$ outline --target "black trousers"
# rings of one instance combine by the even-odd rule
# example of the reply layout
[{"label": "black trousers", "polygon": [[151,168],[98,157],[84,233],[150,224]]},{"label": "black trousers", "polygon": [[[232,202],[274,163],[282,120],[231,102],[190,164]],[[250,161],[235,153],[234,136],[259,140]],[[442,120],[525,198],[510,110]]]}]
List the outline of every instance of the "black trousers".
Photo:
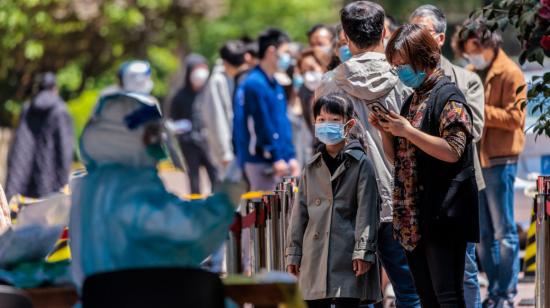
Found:
[{"label": "black trousers", "polygon": [[465,264],[466,242],[465,240],[453,238],[455,239],[421,239],[418,246],[411,252],[406,252],[408,261],[413,277],[416,288],[420,298],[422,307],[436,308],[440,307],[445,308],[465,307],[463,284]]},{"label": "black trousers", "polygon": [[205,167],[212,185],[216,184],[217,176],[217,171],[211,160],[209,155],[203,148],[198,146],[192,142],[181,142],[180,144],[182,153],[186,161],[187,166],[188,170],[188,176],[190,181],[191,193],[194,194],[200,194],[200,184],[199,171],[201,166]]},{"label": "black trousers", "polygon": [[331,308],[334,303],[334,308],[355,308],[359,307],[360,300],[357,298],[327,298],[329,299],[314,300],[306,301],[308,308]]}]

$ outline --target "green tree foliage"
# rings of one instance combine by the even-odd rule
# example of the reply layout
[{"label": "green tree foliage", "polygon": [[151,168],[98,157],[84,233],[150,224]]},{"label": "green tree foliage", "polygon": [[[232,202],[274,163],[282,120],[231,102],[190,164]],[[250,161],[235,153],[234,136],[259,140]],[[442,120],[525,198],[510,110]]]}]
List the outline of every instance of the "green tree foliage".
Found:
[{"label": "green tree foliage", "polygon": [[306,32],[312,26],[319,23],[332,24],[338,22],[339,10],[341,6],[341,1],[329,0],[264,0],[260,1],[240,0],[229,0],[226,12],[214,22],[203,19],[191,19],[187,25],[187,30],[189,48],[206,56],[211,60],[215,57],[219,48],[225,40],[238,38],[245,35],[254,38],[265,28],[271,26],[283,29],[289,34],[293,41],[306,42]]},{"label": "green tree foliage", "polygon": [[[177,60],[170,51],[174,49],[181,40],[185,41],[185,21],[191,17],[214,18],[222,12],[224,0],[180,0],[176,1],[168,0],[2,0],[0,4],[0,97],[0,125],[8,125],[12,123],[12,113],[17,111],[17,105],[31,93],[34,77],[37,72],[49,70],[58,72],[61,92],[65,98],[70,99],[80,94],[84,89],[91,88],[114,81],[114,72],[119,63],[128,58],[151,58],[158,78],[165,79],[177,66]],[[160,81],[158,91],[166,91]]]}]

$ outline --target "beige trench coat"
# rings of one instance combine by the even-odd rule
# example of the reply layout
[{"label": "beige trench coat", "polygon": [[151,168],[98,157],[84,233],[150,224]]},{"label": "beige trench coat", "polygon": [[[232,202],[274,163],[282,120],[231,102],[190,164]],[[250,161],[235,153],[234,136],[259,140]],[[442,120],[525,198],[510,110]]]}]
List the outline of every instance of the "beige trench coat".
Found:
[{"label": "beige trench coat", "polygon": [[[345,159],[332,176],[322,157],[321,153],[317,153],[305,166],[300,184],[299,197],[292,210],[287,241],[286,256],[287,264],[300,265],[299,284],[305,300],[341,297],[359,298],[363,300],[376,301],[381,300],[379,265],[376,255],[377,232],[379,223],[380,207],[380,199],[378,194],[373,165],[362,148],[348,146],[344,150]],[[355,259],[361,259],[372,263],[371,269],[364,275],[356,279],[351,262]],[[336,182],[336,191],[332,191],[332,182]]]}]

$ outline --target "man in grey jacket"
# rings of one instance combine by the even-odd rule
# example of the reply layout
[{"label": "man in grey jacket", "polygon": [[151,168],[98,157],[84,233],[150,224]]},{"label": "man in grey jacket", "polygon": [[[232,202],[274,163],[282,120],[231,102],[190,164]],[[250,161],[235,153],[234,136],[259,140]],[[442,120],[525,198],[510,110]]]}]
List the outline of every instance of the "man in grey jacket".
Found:
[{"label": "man in grey jacket", "polygon": [[352,101],[360,123],[364,127],[363,138],[367,148],[367,153],[373,164],[377,181],[377,186],[381,199],[381,222],[378,243],[378,254],[395,290],[397,302],[397,307],[420,307],[420,303],[402,247],[393,237],[391,224],[392,218],[392,209],[393,169],[391,164],[384,155],[382,141],[379,131],[368,123],[368,116],[370,112],[369,105],[376,102],[382,105],[387,109],[399,113],[402,103],[409,93],[401,84],[384,56],[384,28],[385,12],[380,5],[367,1],[357,1],[349,4],[341,10],[341,22],[353,57],[326,74],[323,78],[322,84],[315,94],[315,98],[332,93],[338,93],[346,96]]},{"label": "man in grey jacket", "polygon": [[[462,91],[473,114],[473,140],[476,144],[481,138],[484,124],[484,87],[478,75],[452,64],[449,60],[441,55],[441,67],[446,75],[450,77],[452,81],[456,83],[460,90]],[[446,22],[446,18],[443,12],[438,8],[432,5],[422,5],[413,12],[410,17],[410,23],[422,25],[427,28],[437,41],[441,48],[445,42]],[[466,262],[464,278],[464,295],[467,308],[474,308],[481,307],[479,285],[477,277],[478,272],[476,260],[475,243],[468,243],[466,257]],[[484,190],[485,185],[481,171],[479,159],[475,146],[474,163],[479,191]]]},{"label": "man in grey jacket", "polygon": [[225,178],[229,166],[235,159],[232,142],[233,112],[232,97],[234,89],[234,79],[236,75],[247,67],[245,60],[245,46],[243,42],[234,40],[226,42],[219,52],[221,60],[214,68],[210,78],[204,90],[203,105],[203,109],[204,123],[207,133],[209,147],[212,151],[212,157],[220,175],[220,178]]}]

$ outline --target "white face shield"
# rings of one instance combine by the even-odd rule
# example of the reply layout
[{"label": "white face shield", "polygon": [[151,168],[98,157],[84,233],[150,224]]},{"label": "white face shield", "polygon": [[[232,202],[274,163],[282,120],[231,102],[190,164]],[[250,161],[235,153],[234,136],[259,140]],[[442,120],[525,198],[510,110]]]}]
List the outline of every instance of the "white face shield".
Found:
[{"label": "white face shield", "polygon": [[124,91],[145,94],[150,94],[153,88],[154,84],[151,78],[151,68],[149,63],[145,61],[132,61],[123,65],[121,69],[122,87]]}]

